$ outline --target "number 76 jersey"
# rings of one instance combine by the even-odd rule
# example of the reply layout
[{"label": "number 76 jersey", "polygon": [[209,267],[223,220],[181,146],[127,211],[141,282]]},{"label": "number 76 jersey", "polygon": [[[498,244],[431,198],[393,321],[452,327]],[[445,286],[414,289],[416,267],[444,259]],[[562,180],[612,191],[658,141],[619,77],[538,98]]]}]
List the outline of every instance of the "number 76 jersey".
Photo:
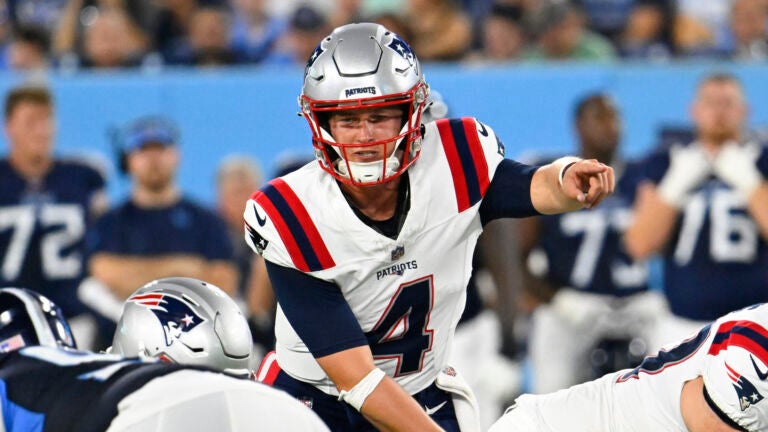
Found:
[{"label": "number 76 jersey", "polygon": [[[376,364],[411,394],[428,387],[446,363],[455,327],[464,308],[473,252],[482,228],[478,210],[498,165],[503,159],[503,146],[490,129],[471,118],[441,120],[425,125],[421,156],[408,171],[410,186],[410,209],[396,240],[382,235],[360,220],[350,207],[335,180],[313,162],[284,177],[272,181],[248,202],[245,214],[248,243],[267,260],[278,265],[294,268],[338,286],[368,340]],[[328,394],[336,394],[335,386],[320,368],[279,308],[276,319],[277,359],[281,368],[294,378],[311,383]],[[531,200],[527,195],[516,199]]]}]

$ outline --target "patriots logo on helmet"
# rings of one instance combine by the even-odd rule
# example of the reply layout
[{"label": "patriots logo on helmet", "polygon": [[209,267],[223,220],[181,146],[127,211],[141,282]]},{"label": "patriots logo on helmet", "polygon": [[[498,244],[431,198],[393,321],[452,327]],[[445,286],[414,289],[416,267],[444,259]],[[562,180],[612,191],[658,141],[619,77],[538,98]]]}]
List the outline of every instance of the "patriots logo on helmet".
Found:
[{"label": "patriots logo on helmet", "polygon": [[395,51],[399,55],[406,60],[410,66],[399,72],[409,69],[414,64],[413,60],[415,56],[410,46],[403,40],[397,35],[393,35],[393,39],[388,45],[388,47]]},{"label": "patriots logo on helmet", "polygon": [[191,304],[183,299],[167,293],[150,293],[132,296],[127,301],[144,306],[153,312],[159,321],[164,330],[166,345],[171,346],[173,342],[184,334],[192,330],[200,324],[205,322],[205,318],[196,312]]},{"label": "patriots logo on helmet", "polygon": [[729,378],[733,381],[733,385],[739,399],[741,411],[744,411],[748,408],[764,399],[763,395],[760,394],[752,383],[743,376],[737,372],[726,363],[725,364]]},{"label": "patriots logo on helmet", "polygon": [[305,68],[305,69],[311,67],[314,63],[315,61],[324,51],[321,46],[322,45],[318,45],[313,52],[308,60],[307,64]]}]

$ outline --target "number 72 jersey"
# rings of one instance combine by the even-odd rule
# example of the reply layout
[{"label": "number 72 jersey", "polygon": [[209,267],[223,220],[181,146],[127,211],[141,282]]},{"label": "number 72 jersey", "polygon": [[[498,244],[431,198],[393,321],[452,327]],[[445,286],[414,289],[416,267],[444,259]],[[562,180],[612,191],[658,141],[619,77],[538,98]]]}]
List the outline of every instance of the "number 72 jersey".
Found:
[{"label": "number 72 jersey", "polygon": [[25,180],[12,168],[8,160],[0,160],[0,244],[0,286],[19,286],[32,288],[49,298],[59,305],[68,317],[82,312],[83,307],[77,300],[75,291],[84,273],[83,241],[92,197],[104,188],[104,179],[97,170],[83,163],[71,161],[56,161],[48,173],[36,184]]},{"label": "number 72 jersey", "polygon": [[[297,269],[338,286],[368,340],[376,364],[411,394],[428,387],[445,364],[456,324],[464,308],[473,252],[482,228],[478,209],[498,165],[503,159],[503,147],[489,128],[471,118],[441,120],[426,125],[420,159],[407,171],[410,190],[410,210],[396,239],[381,235],[357,217],[343,196],[337,183],[315,163],[271,182],[248,202],[245,214],[247,227],[252,233],[245,236],[250,245],[272,263]],[[314,385],[329,394],[336,394],[335,387],[318,365],[283,313],[278,309],[276,328],[278,364],[291,376]],[[518,199],[531,200],[527,195]]]}]

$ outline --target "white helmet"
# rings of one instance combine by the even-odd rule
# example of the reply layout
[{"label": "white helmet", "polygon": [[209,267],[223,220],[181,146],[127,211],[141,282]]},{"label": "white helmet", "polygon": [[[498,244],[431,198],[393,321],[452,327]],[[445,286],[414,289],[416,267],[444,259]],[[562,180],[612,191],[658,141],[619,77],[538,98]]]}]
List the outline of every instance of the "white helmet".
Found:
[{"label": "white helmet", "polygon": [[[711,409],[716,412],[721,419],[736,429],[751,431],[768,431],[768,356],[768,331],[756,322],[744,320],[721,323],[706,357],[702,373],[704,384],[704,396]],[[765,314],[767,309],[761,308],[751,312],[758,314]]]},{"label": "white helmet", "polygon": [[246,320],[233,300],[218,287],[193,278],[172,277],[160,279],[149,283],[139,289],[126,300],[111,347],[108,352],[130,357],[155,357],[165,361],[182,364],[206,366],[243,376],[250,375],[249,365],[251,360],[252,342],[251,334]]},{"label": "white helmet", "polygon": [[47,298],[31,290],[18,288],[1,288],[0,293],[0,353],[8,352],[27,346],[46,346],[64,348],[76,348],[75,342],[69,326],[60,308]]},{"label": "white helmet", "polygon": [[[302,93],[299,98],[301,113],[308,121],[312,132],[315,155],[323,169],[342,182],[358,185],[380,184],[401,175],[419,157],[421,138],[421,115],[427,101],[429,91],[418,60],[408,44],[397,35],[378,24],[370,23],[346,24],[337,28],[321,42],[309,59],[305,72]],[[328,117],[335,111],[381,107],[403,107],[404,111],[401,132],[395,137],[364,144],[336,142],[329,132]],[[399,143],[389,156],[384,150],[382,160],[371,162],[350,162],[347,154],[350,148],[376,147],[385,149],[394,139]]]}]

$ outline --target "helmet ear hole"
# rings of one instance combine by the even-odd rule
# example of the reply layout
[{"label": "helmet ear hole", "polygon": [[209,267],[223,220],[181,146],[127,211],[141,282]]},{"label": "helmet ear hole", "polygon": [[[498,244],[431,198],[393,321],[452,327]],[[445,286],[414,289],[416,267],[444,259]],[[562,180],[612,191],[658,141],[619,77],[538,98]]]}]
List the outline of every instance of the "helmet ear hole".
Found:
[{"label": "helmet ear hole", "polygon": [[[216,286],[191,278],[164,278],[149,283],[138,290],[126,300],[113,340],[113,352],[130,357],[146,355],[175,363],[205,366],[223,370],[248,370],[252,346],[252,339],[248,325],[239,308],[231,298]],[[240,356],[229,355],[235,350]]]}]

